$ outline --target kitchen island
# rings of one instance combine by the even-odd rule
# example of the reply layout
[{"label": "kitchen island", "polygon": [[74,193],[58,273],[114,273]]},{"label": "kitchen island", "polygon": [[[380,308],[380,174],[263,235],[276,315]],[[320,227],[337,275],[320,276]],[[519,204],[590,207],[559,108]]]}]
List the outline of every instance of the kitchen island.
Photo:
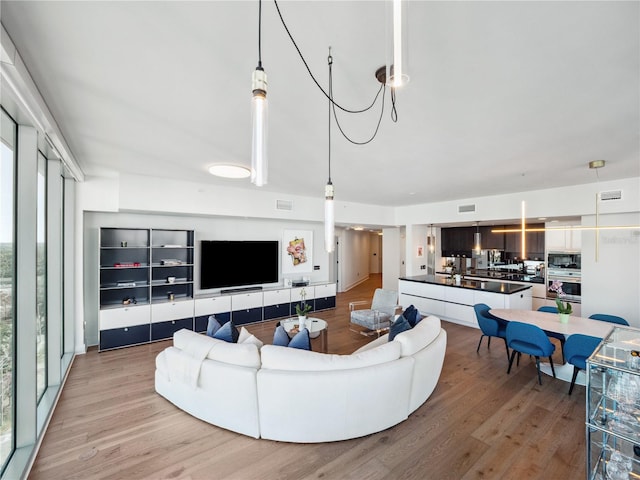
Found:
[{"label": "kitchen island", "polygon": [[403,277],[399,279],[399,303],[405,308],[412,304],[424,315],[431,314],[455,323],[479,328],[477,322],[473,305],[480,303],[486,304],[491,308],[532,310],[532,286],[491,281],[475,280],[464,279],[457,283],[451,279],[433,275],[419,275],[421,276]]}]

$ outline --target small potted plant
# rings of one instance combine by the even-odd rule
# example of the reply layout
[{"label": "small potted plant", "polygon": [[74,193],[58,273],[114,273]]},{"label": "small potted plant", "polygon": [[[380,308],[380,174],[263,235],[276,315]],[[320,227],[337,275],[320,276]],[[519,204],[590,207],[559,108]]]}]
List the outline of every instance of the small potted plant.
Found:
[{"label": "small potted plant", "polygon": [[568,323],[569,317],[572,312],[572,305],[568,302],[563,302],[561,298],[565,295],[562,289],[562,282],[557,280],[552,282],[551,286],[549,287],[549,291],[555,292],[557,295],[555,302],[558,310],[560,321],[562,323]]},{"label": "small potted plant", "polygon": [[298,316],[298,320],[300,320],[300,322],[304,322],[304,321],[307,317],[307,312],[308,314],[311,310],[311,306],[307,303],[303,303],[301,304],[297,304],[296,307],[296,313]]}]

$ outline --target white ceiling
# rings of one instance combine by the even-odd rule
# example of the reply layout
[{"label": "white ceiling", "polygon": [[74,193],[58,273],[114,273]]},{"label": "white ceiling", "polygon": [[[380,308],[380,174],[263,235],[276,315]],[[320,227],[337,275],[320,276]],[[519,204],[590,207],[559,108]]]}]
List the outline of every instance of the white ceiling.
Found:
[{"label": "white ceiling", "polygon": [[[636,1],[437,2],[410,1],[409,70],[411,82],[397,94],[398,123],[392,123],[387,109],[376,140],[365,146],[352,146],[334,130],[332,136],[332,177],[338,200],[384,205],[406,205],[595,182],[596,176],[586,165],[592,159],[607,159],[607,167],[598,172],[600,181],[640,176],[640,3]],[[251,75],[257,64],[258,1],[171,2],[1,1],[1,19],[58,123],[75,157],[88,175],[118,171],[251,188],[249,180],[221,180],[206,173],[207,167],[218,162],[249,165],[251,146]],[[269,82],[269,183],[263,190],[322,196],[327,178],[327,101],[310,78],[279,21],[273,1],[263,1],[262,58]],[[317,79],[326,87],[328,46],[332,46],[335,99],[350,108],[360,108],[370,102],[378,88],[373,72],[385,62],[384,4],[378,1],[280,1],[281,12]],[[369,136],[375,126],[379,110],[352,118],[340,117],[349,133],[360,140]]]}]

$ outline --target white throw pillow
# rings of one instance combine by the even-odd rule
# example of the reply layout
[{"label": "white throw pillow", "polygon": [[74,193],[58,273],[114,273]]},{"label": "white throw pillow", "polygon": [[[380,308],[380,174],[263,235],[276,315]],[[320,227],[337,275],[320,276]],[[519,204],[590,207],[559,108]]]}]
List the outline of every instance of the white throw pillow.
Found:
[{"label": "white throw pillow", "polygon": [[253,344],[259,349],[263,346],[263,342],[262,342],[256,337],[248,331],[245,327],[241,327],[239,337],[237,343],[244,344],[244,343]]}]

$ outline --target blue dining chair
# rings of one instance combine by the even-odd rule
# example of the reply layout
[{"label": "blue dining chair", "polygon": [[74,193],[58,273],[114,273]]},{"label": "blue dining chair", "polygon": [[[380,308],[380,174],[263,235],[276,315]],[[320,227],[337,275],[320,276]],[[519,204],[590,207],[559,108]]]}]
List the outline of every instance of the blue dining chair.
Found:
[{"label": "blue dining chair", "polygon": [[[548,337],[556,339],[560,342],[563,363],[565,363],[564,348],[565,340],[565,336],[561,333],[553,332],[544,330]],[[558,308],[553,306],[542,306],[537,309],[541,312],[553,313],[558,314]]]},{"label": "blue dining chair", "polygon": [[566,341],[564,347],[564,355],[568,362],[574,366],[572,379],[568,394],[571,395],[579,370],[586,370],[586,360],[598,346],[602,339],[601,338],[580,334],[572,334]]},{"label": "blue dining chair", "polygon": [[528,354],[535,357],[539,383],[542,386],[540,368],[540,357],[548,357],[554,378],[556,377],[552,357],[555,350],[555,345],[551,342],[545,332],[537,326],[520,322],[512,321],[508,323],[506,330],[507,342],[508,347],[512,349],[507,372],[509,375],[515,355],[518,353],[518,364],[521,353]]},{"label": "blue dining chair", "polygon": [[509,360],[509,351],[506,338],[506,326],[508,322],[494,316],[489,313],[490,307],[487,305],[482,303],[474,305],[474,309],[478,323],[482,332],[477,348],[477,352],[478,354],[483,337],[488,336],[487,347],[490,348],[490,341],[491,337],[497,337],[501,338],[505,341],[505,345],[507,356],[507,360]]},{"label": "blue dining chair", "polygon": [[593,314],[587,318],[592,319],[614,323],[629,326],[629,323],[623,318],[618,316],[606,314]]}]

